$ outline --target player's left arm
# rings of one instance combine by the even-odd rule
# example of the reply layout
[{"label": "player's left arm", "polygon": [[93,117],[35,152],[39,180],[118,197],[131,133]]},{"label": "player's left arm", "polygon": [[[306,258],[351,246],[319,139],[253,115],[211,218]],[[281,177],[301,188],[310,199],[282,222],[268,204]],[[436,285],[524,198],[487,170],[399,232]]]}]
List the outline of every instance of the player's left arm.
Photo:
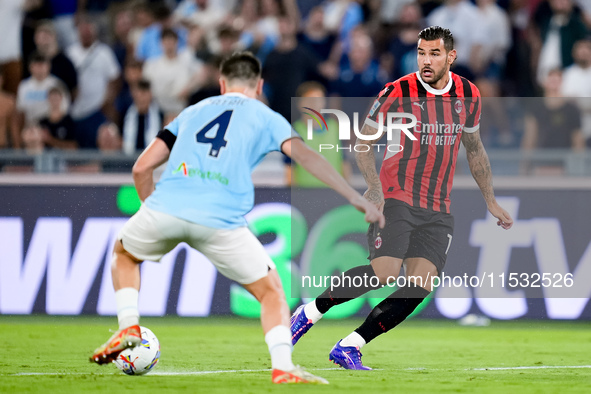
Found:
[{"label": "player's left arm", "polygon": [[311,174],[347,199],[354,207],[360,211],[365,213],[365,220],[369,223],[378,222],[380,228],[383,228],[385,224],[385,219],[382,213],[371,203],[348,184],[345,180],[322,155],[308,147],[301,138],[291,138],[284,141],[281,146],[282,152],[294,160]]},{"label": "player's left arm", "polygon": [[135,187],[139,197],[142,202],[154,191],[155,186],[153,176],[154,170],[167,161],[170,154],[170,149],[167,143],[162,139],[157,136],[141,154],[134,165],[132,171]]},{"label": "player's left arm", "polygon": [[508,212],[503,209],[497,202],[495,198],[492,181],[492,173],[489,159],[481,140],[479,130],[469,133],[465,131],[462,135],[462,141],[467,153],[467,157],[471,173],[481,191],[487,205],[489,212],[498,220],[497,224],[505,229],[509,229],[512,225],[513,221]]}]

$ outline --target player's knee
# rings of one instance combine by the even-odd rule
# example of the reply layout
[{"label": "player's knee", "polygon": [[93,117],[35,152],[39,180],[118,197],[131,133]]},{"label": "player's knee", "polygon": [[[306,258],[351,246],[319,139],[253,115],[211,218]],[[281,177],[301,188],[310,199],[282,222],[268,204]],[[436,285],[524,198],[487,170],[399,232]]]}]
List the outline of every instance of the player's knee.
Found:
[{"label": "player's knee", "polygon": [[282,288],[280,283],[278,284],[271,280],[268,281],[268,286],[264,286],[262,289],[262,297],[271,297],[274,299],[280,300],[284,300],[285,302],[285,295]]},{"label": "player's knee", "polygon": [[273,282],[269,276],[267,276],[260,279],[253,283],[249,284],[243,285],[259,302],[263,302],[265,298],[275,298],[275,299],[279,298],[284,297],[283,293],[278,291],[277,285]]},{"label": "player's knee", "polygon": [[378,270],[373,269],[375,273],[378,278],[381,285],[390,286],[391,286],[395,285],[400,272],[400,270],[388,269],[384,269],[382,266],[382,269]]},{"label": "player's knee", "polygon": [[273,288],[272,290],[273,292],[273,296],[274,296],[285,301],[286,299],[282,283],[280,278],[276,270],[274,269],[273,269],[268,271],[268,277],[271,284]]},{"label": "player's knee", "polygon": [[371,265],[376,276],[378,277],[380,284],[385,285],[391,285],[396,282],[396,280],[399,274],[402,261],[400,259],[396,259],[387,257],[380,257],[372,260]]},{"label": "player's knee", "polygon": [[268,296],[273,298],[273,299],[283,303],[286,303],[286,298],[284,293],[282,289],[278,289],[277,287],[273,287],[273,289],[271,289],[267,295]]}]

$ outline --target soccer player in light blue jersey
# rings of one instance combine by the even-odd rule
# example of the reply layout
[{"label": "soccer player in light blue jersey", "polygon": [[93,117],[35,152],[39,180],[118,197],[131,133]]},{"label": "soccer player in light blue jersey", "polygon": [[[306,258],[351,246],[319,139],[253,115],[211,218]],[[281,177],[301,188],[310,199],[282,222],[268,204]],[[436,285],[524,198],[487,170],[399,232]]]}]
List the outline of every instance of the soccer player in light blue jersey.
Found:
[{"label": "soccer player in light blue jersey", "polygon": [[[140,263],[145,260],[158,261],[182,241],[205,255],[223,275],[241,284],[261,303],[261,321],[272,362],[272,382],[277,383],[328,383],[325,379],[313,375],[292,363],[291,333],[289,327],[289,310],[275,266],[256,237],[247,228],[244,215],[252,209],[254,202],[254,186],[251,179],[251,172],[268,152],[282,151],[343,196],[359,210],[365,213],[365,221],[383,226],[384,218],[377,208],[353,189],[322,156],[307,147],[284,118],[255,98],[262,93],[261,64],[250,52],[239,52],[222,62],[220,84],[222,95],[206,99],[186,109],[160,132],[138,159],[133,168],[134,184],[143,203],[138,212],[123,227],[114,248],[112,274],[115,291],[119,329],[104,345],[96,349],[90,360],[101,365],[113,361],[122,350],[138,345],[141,341],[138,306],[138,293],[140,286]],[[159,182],[154,187],[153,171],[167,161],[166,168]]]}]

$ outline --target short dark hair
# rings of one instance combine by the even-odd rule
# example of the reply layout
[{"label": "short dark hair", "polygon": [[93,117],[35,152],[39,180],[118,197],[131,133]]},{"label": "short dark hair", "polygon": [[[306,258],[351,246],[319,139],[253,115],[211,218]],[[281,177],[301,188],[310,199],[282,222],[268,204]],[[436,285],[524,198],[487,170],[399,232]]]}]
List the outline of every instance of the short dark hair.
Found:
[{"label": "short dark hair", "polygon": [[220,74],[229,80],[253,81],[260,78],[262,69],[261,64],[258,58],[248,51],[242,51],[240,52],[236,52],[223,60],[220,66]]},{"label": "short dark hair", "polygon": [[223,26],[218,32],[218,38],[221,39],[227,38],[230,39],[237,39],[240,37],[240,33],[231,27],[229,26]]},{"label": "short dark hair", "polygon": [[178,41],[179,36],[178,35],[173,29],[169,28],[163,28],[161,32],[161,39],[163,39],[167,37],[172,38],[173,38]]},{"label": "short dark hair", "polygon": [[29,61],[28,64],[39,63],[49,63],[49,59],[44,55],[37,51],[33,51],[29,57]]},{"label": "short dark hair", "polygon": [[158,21],[164,21],[171,17],[172,13],[171,9],[165,4],[160,2],[159,2],[151,8],[149,8],[152,12],[153,17]]},{"label": "short dark hair", "polygon": [[317,90],[323,93],[323,95],[326,95],[326,89],[321,83],[314,81],[306,81],[299,85],[296,91],[296,97],[303,97],[310,92],[313,91]]},{"label": "short dark hair", "polygon": [[450,30],[439,26],[431,26],[424,29],[419,33],[418,38],[428,41],[432,41],[440,39],[443,39],[444,45],[445,50],[448,52],[454,49],[454,39],[452,34]]},{"label": "short dark hair", "polygon": [[134,84],[134,87],[137,89],[144,91],[149,91],[151,88],[151,84],[149,80],[145,79],[142,78]]}]

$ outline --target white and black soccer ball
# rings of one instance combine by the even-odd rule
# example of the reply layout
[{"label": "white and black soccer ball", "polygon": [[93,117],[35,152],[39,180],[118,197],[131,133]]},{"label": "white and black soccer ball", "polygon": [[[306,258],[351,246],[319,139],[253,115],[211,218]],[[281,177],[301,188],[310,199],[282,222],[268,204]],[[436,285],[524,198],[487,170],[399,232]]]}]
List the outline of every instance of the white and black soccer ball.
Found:
[{"label": "white and black soccer ball", "polygon": [[119,369],[128,375],[140,375],[148,373],[155,367],[159,360],[160,356],[160,345],[158,339],[150,329],[143,327],[140,327],[142,340],[140,345],[122,351],[114,362]]}]

